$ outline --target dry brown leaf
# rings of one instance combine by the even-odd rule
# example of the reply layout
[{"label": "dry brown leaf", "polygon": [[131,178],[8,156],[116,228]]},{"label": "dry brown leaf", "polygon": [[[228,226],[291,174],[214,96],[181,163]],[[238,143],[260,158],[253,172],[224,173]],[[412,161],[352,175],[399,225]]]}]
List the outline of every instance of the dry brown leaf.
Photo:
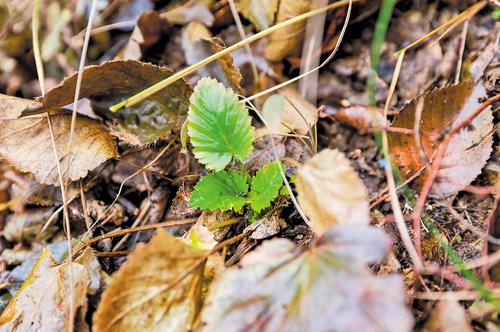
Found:
[{"label": "dry brown leaf", "polygon": [[[286,55],[301,48],[299,46],[303,38],[306,21],[304,20],[280,29],[272,33],[269,37],[269,43],[265,49],[265,57],[270,60],[275,61],[281,61]],[[280,2],[276,20],[276,24],[304,13],[310,9],[311,0],[281,0]]]},{"label": "dry brown leaf", "polygon": [[[178,116],[186,114],[189,106],[189,98],[193,89],[182,79],[175,82],[132,108],[124,108],[115,113],[109,112],[108,107],[124,98],[139,92],[171,75],[172,71],[168,68],[131,60],[116,60],[93,66],[89,66],[84,69],[80,94],[80,98],[89,98],[100,101],[101,110],[95,102],[95,111],[111,121],[116,135],[128,143],[134,145],[143,145],[151,143],[169,134],[173,128],[180,128],[182,121]],[[57,87],[51,90],[40,100],[45,107],[61,107],[73,102],[74,95],[77,78],[77,72],[67,78]]]},{"label": "dry brown leaf", "polygon": [[460,305],[458,301],[439,301],[435,308],[432,309],[429,320],[421,331],[426,332],[472,332],[473,330],[469,323],[464,308]]},{"label": "dry brown leaf", "polygon": [[[46,115],[1,121],[0,130],[0,157],[16,167],[19,171],[33,173],[37,181],[44,184],[59,185],[58,175],[48,123]],[[68,156],[69,149],[68,138],[70,134],[71,114],[65,114],[51,115],[52,125],[63,178],[75,181],[81,178],[107,160],[118,156],[115,142],[104,126],[93,120],[81,116],[77,118],[74,135],[73,145],[70,156]]]},{"label": "dry brown leaf", "polygon": [[126,45],[114,59],[131,60],[140,60],[144,49],[156,43],[160,38],[167,25],[165,21],[161,19],[159,12],[155,11],[146,11],[141,14],[137,20],[136,25]]},{"label": "dry brown leaf", "polygon": [[[182,46],[184,50],[187,64],[192,65],[224,49],[225,47],[220,39],[216,38],[212,38],[210,31],[200,22],[191,22],[185,28],[182,33]],[[227,87],[231,87],[237,91],[241,91],[240,85],[242,78],[240,71],[233,62],[232,56],[228,54],[211,63],[199,68],[197,72],[202,76],[207,76],[215,78]]]},{"label": "dry brown leaf", "polygon": [[370,262],[378,261],[383,258],[390,245],[388,238],[382,231],[374,227],[361,225],[341,225],[329,231],[320,238],[314,248],[305,251],[286,239],[275,239],[263,242],[261,246],[244,256],[239,265],[225,270],[210,291],[202,313],[203,331],[257,331],[261,332],[274,331],[313,331],[317,332],[330,331],[393,331],[401,332],[410,331],[412,326],[412,316],[405,306],[405,296],[402,279],[398,276],[377,277],[365,266]]},{"label": "dry brown leaf", "polygon": [[188,331],[193,325],[202,302],[203,277],[205,264],[200,265],[179,282],[179,277],[185,273],[197,263],[206,252],[192,247],[164,231],[159,231],[148,244],[138,246],[129,256],[127,262],[112,277],[111,283],[103,294],[101,301],[93,319],[93,327],[96,332],[109,331]]},{"label": "dry brown leaf", "polygon": [[55,262],[48,249],[44,248],[27,279],[21,288],[11,300],[0,316],[0,331],[68,331],[70,327],[68,325],[70,312],[69,295],[69,290],[73,290],[75,317],[83,320],[76,319],[76,330],[85,326],[84,319],[86,310],[87,296],[87,291],[90,280],[88,272],[82,264],[72,263],[73,285],[69,285],[69,275],[70,271],[69,264],[55,266]]},{"label": "dry brown leaf", "polygon": [[337,224],[369,224],[369,208],[365,186],[352,167],[349,161],[342,153],[337,150],[325,149],[310,159],[298,170],[296,182],[299,203],[310,218],[313,231],[318,234],[322,234],[331,227]]},{"label": "dry brown leaf", "polygon": [[274,21],[275,15],[278,9],[279,0],[237,0],[236,4],[238,11],[247,19],[254,24],[256,28],[260,31],[264,30],[268,28],[272,25]]},{"label": "dry brown leaf", "polygon": [[[416,106],[420,99],[424,99],[420,127],[422,147],[428,160],[431,160],[440,142],[426,134],[434,133],[439,135],[443,130],[447,130],[460,123],[479,106],[478,99],[486,96],[486,92],[484,87],[480,82],[473,87],[471,82],[467,81],[460,84],[434,90],[419,97],[404,107],[392,125],[413,130],[415,119]],[[431,191],[432,197],[445,197],[455,194],[473,181],[479,174],[489,158],[492,151],[492,142],[493,120],[491,108],[488,107],[472,121],[470,126],[463,129],[452,138],[444,155],[440,170]],[[400,134],[389,131],[388,135],[391,154],[401,169],[403,176],[407,178],[414,174],[425,165],[421,157],[413,135]],[[426,178],[426,174],[417,178],[416,183],[419,187]]]}]

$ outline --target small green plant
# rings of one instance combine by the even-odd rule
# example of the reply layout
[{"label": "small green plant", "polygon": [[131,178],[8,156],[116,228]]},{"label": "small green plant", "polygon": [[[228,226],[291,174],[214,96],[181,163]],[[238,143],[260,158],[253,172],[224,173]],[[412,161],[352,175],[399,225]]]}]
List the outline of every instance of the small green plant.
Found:
[{"label": "small green plant", "polygon": [[251,176],[243,166],[242,161],[249,156],[253,148],[254,132],[248,112],[231,89],[226,89],[222,84],[211,78],[204,78],[199,81],[190,99],[190,105],[188,116],[187,132],[194,149],[194,156],[212,172],[202,177],[195,187],[190,200],[190,206],[202,209],[241,212],[245,206],[250,206],[254,213],[259,213],[270,206],[279,194],[283,181],[281,174],[281,164],[277,162],[270,163]]}]

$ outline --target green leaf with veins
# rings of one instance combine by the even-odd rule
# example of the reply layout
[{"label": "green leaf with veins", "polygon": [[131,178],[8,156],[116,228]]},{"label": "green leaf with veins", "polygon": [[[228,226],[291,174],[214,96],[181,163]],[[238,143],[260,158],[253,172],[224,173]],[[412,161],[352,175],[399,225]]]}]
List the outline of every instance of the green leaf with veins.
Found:
[{"label": "green leaf with veins", "polygon": [[283,180],[280,171],[280,166],[278,162],[274,162],[267,165],[256,173],[252,180],[250,196],[251,205],[252,209],[258,212],[265,208],[269,207],[271,203],[278,195],[283,184]]},{"label": "green leaf with veins", "polygon": [[196,158],[208,168],[217,171],[223,170],[233,158],[243,160],[250,154],[254,137],[254,132],[248,112],[231,89],[226,89],[222,84],[211,78],[202,78],[198,83],[190,99],[190,105],[188,115],[188,134],[193,145]]},{"label": "green leaf with veins", "polygon": [[246,179],[246,177],[233,170],[229,171],[221,171],[216,173],[212,173],[202,177],[200,181],[196,185],[190,199],[190,207],[205,209],[212,211],[219,209],[222,211],[233,210],[238,211],[244,206],[247,201],[246,195],[248,192],[248,185]]}]

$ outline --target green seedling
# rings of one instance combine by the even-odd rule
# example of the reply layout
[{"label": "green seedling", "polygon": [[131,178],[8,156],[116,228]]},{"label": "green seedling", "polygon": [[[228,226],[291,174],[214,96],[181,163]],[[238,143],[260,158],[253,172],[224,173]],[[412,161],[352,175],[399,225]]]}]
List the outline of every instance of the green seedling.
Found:
[{"label": "green seedling", "polygon": [[194,188],[190,201],[190,206],[202,209],[227,211],[231,210],[242,213],[246,206],[250,207],[253,213],[259,213],[270,206],[279,194],[283,181],[280,171],[281,164],[277,162],[269,163],[252,176],[247,171],[242,163],[250,154],[253,148],[254,132],[248,111],[231,89],[226,89],[222,84],[211,78],[204,78],[199,81],[190,99],[190,105],[188,114],[187,133],[190,139],[195,157],[208,169],[214,171],[201,178]]}]

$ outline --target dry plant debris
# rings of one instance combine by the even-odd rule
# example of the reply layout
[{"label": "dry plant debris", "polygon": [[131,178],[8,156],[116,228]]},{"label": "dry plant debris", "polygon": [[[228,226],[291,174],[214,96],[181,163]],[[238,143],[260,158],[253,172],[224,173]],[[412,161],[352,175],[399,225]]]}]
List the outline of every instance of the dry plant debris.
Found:
[{"label": "dry plant debris", "polygon": [[[0,3],[0,331],[312,331],[497,331],[500,312],[499,152],[500,62],[499,8],[498,1],[241,0],[111,1],[7,0]],[[327,62],[312,75],[291,81],[325,58]],[[169,83],[156,93],[148,94],[152,85]],[[131,95],[150,96],[129,104]],[[391,158],[395,185],[386,162]]]}]

